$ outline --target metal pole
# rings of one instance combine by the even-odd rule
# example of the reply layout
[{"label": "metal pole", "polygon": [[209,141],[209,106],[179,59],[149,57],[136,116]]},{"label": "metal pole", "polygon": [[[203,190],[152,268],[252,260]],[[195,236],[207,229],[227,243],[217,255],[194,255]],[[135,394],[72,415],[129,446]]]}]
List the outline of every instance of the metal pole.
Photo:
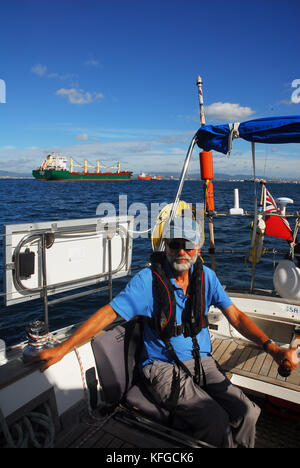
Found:
[{"label": "metal pole", "polygon": [[202,79],[200,75],[199,76],[198,74],[196,83],[198,88],[199,110],[200,108],[200,122],[201,126],[204,126],[206,122],[205,123],[204,105],[202,87]]},{"label": "metal pole", "polygon": [[108,255],[109,277],[108,281],[109,285],[109,303],[112,299],[112,255],[111,242],[111,238],[109,237],[107,238],[108,244]]},{"label": "metal pole", "polygon": [[188,169],[191,157],[196,141],[196,136],[194,136],[190,144],[186,157],[182,171],[179,184],[177,190],[177,191],[175,199],[170,216],[170,220],[171,222],[174,218],[176,214],[177,207],[180,200],[182,190],[185,179]]},{"label": "metal pole", "polygon": [[[212,215],[209,215],[208,218],[209,236],[210,242],[211,264],[211,267],[214,271],[216,269],[215,262],[215,257],[214,255],[215,249],[214,234],[213,219]],[[199,76],[198,74],[196,83],[198,88],[199,110],[200,108],[200,123],[201,127],[205,125],[206,124],[204,108],[203,92],[202,87],[202,79],[200,75]]]},{"label": "metal pole", "polygon": [[[265,196],[265,181],[261,181],[261,195],[260,202],[258,208],[255,209],[255,220],[256,220],[253,224],[253,233],[254,241],[250,248],[252,251],[250,250],[252,254],[253,261],[251,278],[250,287],[250,292],[252,293],[254,289],[255,282],[256,268],[256,254],[254,254],[254,253],[257,248],[256,244],[255,243],[257,236],[257,230],[259,219],[263,217],[262,212],[263,214],[263,208]],[[255,192],[255,203],[257,207],[257,199],[256,190]]]},{"label": "metal pole", "polygon": [[[195,134],[188,150],[184,165],[182,171],[178,188],[174,203],[172,209],[169,219],[171,221],[174,219],[181,194],[186,174],[188,169],[191,156],[194,147],[196,142],[196,136]],[[202,79],[199,74],[197,78],[198,94],[200,110],[200,120],[201,126],[205,124],[204,105],[203,101],[202,84]]]},{"label": "metal pole", "polygon": [[46,257],[46,234],[42,234],[42,280],[43,292],[44,312],[44,321],[48,329],[49,322],[48,317],[48,307],[47,286],[47,278]]},{"label": "metal pole", "polygon": [[163,250],[164,245],[164,241],[163,236],[165,231],[166,231],[169,224],[175,218],[178,205],[180,199],[183,186],[188,169],[191,157],[196,141],[196,135],[195,135],[192,140],[189,147],[185,160],[181,174],[180,179],[178,186],[177,191],[175,198],[170,215],[164,226],[160,242],[159,250]]}]

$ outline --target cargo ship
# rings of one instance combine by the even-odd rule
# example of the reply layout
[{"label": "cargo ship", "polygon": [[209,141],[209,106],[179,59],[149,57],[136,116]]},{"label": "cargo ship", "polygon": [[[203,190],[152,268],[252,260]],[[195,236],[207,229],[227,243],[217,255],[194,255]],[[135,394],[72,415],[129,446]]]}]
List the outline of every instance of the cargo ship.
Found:
[{"label": "cargo ship", "polygon": [[139,180],[161,180],[162,177],[160,176],[151,175],[147,175],[144,173],[140,173],[138,177]]},{"label": "cargo ship", "polygon": [[[70,158],[70,169],[67,168],[67,158],[58,155],[54,153],[48,155],[40,167],[32,171],[32,176],[38,180],[57,181],[66,181],[87,180],[104,181],[108,180],[119,181],[123,180],[128,181],[131,179],[132,173],[131,171],[121,171],[119,161],[115,167],[114,165],[109,167],[100,165],[99,161],[97,161],[96,166],[89,166],[86,157],[84,160],[84,165],[74,164],[73,158]],[[73,170],[76,167],[82,167],[83,171],[79,172]],[[87,170],[92,167],[95,169],[92,173]],[[115,173],[109,170],[109,169],[116,169]],[[106,169],[102,173],[101,169]]]}]

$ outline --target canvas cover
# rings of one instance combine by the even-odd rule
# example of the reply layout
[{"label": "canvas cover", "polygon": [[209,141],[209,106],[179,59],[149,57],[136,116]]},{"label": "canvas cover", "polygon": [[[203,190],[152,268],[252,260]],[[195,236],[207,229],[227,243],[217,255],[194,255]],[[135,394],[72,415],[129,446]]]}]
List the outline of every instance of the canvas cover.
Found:
[{"label": "canvas cover", "polygon": [[[238,137],[250,142],[254,142],[272,144],[295,143],[300,143],[300,115],[294,116],[272,117],[252,120],[240,123],[238,127]],[[206,125],[201,127],[196,134],[196,141],[198,146],[205,151],[209,151],[214,150],[222,153],[227,154],[230,148],[231,127],[229,123],[222,125]]]}]

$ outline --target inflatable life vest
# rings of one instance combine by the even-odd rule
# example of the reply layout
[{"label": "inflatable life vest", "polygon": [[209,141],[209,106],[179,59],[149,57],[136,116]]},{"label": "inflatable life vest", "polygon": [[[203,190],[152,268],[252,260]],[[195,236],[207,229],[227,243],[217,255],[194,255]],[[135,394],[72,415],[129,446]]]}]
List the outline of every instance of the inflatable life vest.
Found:
[{"label": "inflatable life vest", "polygon": [[193,272],[190,278],[189,287],[189,293],[183,317],[183,322],[180,326],[176,324],[176,301],[173,286],[165,271],[166,254],[162,252],[154,252],[150,258],[154,281],[158,295],[158,313],[151,319],[151,325],[162,338],[168,339],[174,336],[177,336],[183,333],[185,337],[189,336],[192,337],[197,335],[202,329],[208,327],[208,320],[205,314],[205,283],[203,266],[199,257],[194,265]]},{"label": "inflatable life vest", "polygon": [[[184,313],[183,324],[178,326],[176,322],[176,301],[173,286],[167,276],[165,270],[166,254],[163,252],[156,252],[151,255],[151,265],[154,281],[158,294],[158,314],[150,319],[148,323],[160,336],[163,341],[170,356],[177,365],[179,370],[181,369],[192,378],[197,385],[200,385],[202,374],[203,380],[202,387],[206,386],[205,374],[201,363],[200,350],[196,335],[204,328],[208,326],[208,320],[205,314],[206,307],[205,300],[205,287],[204,270],[200,258],[197,259],[189,283],[189,295]],[[192,338],[193,348],[192,352],[195,364],[195,372],[193,376],[183,362],[180,361],[170,341],[171,337],[183,334]],[[168,404],[168,408],[172,414],[176,406],[180,389],[180,377],[176,373],[174,368],[173,380],[173,389]]]}]

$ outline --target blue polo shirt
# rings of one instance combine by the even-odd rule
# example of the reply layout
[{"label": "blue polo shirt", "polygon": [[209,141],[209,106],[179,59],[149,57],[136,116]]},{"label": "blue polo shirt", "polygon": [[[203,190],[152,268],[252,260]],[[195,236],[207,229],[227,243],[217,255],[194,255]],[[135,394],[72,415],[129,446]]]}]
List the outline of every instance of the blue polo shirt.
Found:
[{"label": "blue polo shirt", "polygon": [[[111,307],[121,316],[126,320],[129,320],[136,316],[142,316],[151,317],[158,312],[158,303],[156,291],[153,285],[153,276],[151,268],[145,268],[133,277],[124,290],[119,293],[110,303]],[[205,297],[206,307],[205,314],[207,314],[211,305],[224,309],[232,305],[232,301],[222,287],[215,273],[207,267],[203,265],[205,277]],[[141,360],[143,366],[156,360],[166,362],[172,362],[163,342],[157,333],[145,323],[144,332],[144,348]],[[193,358],[192,353],[192,338],[181,336],[171,338],[171,342],[180,361],[185,361]],[[168,268],[167,274],[174,287],[174,291],[176,302],[176,320],[178,324],[182,324],[182,316],[187,298],[182,288],[178,286],[173,277],[171,268]],[[208,328],[203,328],[197,336],[200,349],[200,356],[206,356],[211,354],[211,342]]]}]

